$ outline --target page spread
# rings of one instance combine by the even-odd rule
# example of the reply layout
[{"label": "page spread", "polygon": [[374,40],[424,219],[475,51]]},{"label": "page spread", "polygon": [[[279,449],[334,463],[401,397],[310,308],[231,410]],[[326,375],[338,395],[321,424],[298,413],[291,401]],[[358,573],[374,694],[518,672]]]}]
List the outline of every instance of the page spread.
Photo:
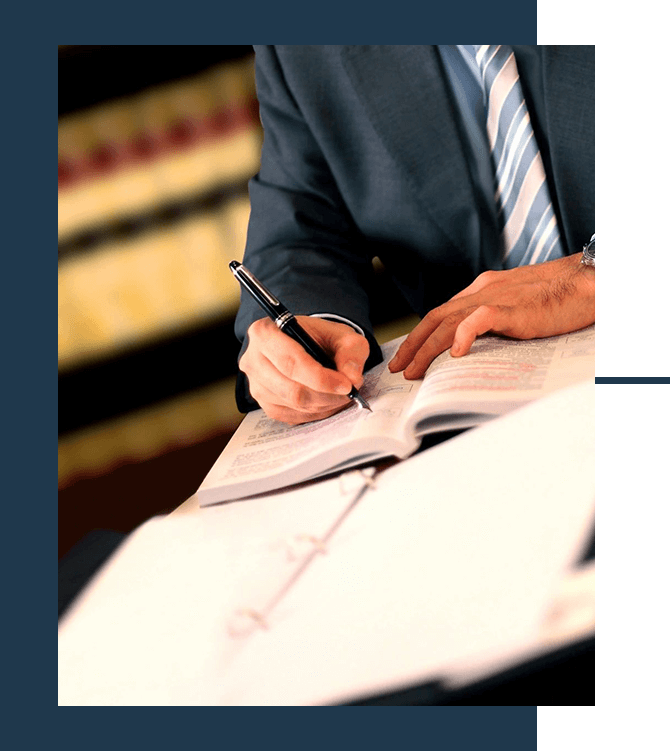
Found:
[{"label": "page spread", "polygon": [[488,336],[477,339],[467,357],[453,358],[448,350],[438,356],[428,370],[409,414],[415,436],[450,427],[469,427],[566,386],[594,378],[595,325],[579,331],[543,339],[519,340]]},{"label": "page spread", "polygon": [[388,365],[404,337],[382,345],[383,362],[368,372],[361,393],[371,406],[372,413],[352,406],[325,420],[291,427],[269,418],[260,409],[247,415],[197,491],[198,501],[202,506],[258,494],[385,457],[406,458],[418,448],[422,436],[435,432],[474,426],[562,387],[594,376],[595,326],[580,331],[544,339],[521,341],[486,335],[475,341],[470,355],[453,359],[448,351],[436,358],[422,380],[407,381],[401,373],[390,373]]}]

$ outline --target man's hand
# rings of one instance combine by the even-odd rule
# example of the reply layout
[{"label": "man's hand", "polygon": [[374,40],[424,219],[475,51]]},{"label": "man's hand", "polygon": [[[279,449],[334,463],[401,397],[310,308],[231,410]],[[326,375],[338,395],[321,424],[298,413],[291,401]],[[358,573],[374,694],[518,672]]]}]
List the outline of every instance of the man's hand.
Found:
[{"label": "man's hand", "polygon": [[580,264],[581,253],[541,264],[500,271],[486,271],[469,286],[446,303],[430,311],[408,336],[389,365],[391,372],[403,371],[407,379],[421,378],[435,357],[451,347],[451,355],[457,357],[468,353],[476,337],[488,332],[520,339],[530,339],[556,335],[584,328],[595,321],[595,272],[593,268]]},{"label": "man's hand", "polygon": [[278,329],[268,317],[253,323],[248,329],[249,345],[239,363],[240,370],[247,375],[251,394],[270,417],[292,425],[326,418],[352,403],[347,396],[353,386],[360,387],[363,382],[363,368],[369,354],[369,345],[365,337],[357,333],[348,325],[318,318],[295,316],[300,324],[324,349],[335,360],[338,370],[330,370],[317,363],[300,345]]}]

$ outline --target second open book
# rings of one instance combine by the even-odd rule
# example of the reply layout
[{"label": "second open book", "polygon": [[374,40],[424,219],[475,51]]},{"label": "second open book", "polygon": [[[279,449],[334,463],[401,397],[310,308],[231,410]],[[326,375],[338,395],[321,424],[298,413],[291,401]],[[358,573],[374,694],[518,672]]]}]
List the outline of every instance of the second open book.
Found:
[{"label": "second open book", "polygon": [[271,419],[260,409],[248,414],[205,478],[197,493],[199,504],[203,506],[264,493],[385,457],[405,458],[417,450],[423,437],[432,433],[474,426],[563,387],[594,377],[595,326],[577,332],[543,339],[523,341],[487,336],[478,339],[467,356],[453,359],[448,351],[436,358],[421,381],[407,381],[402,373],[390,374],[388,365],[404,336],[382,346],[384,361],[368,372],[361,393],[371,406],[372,413],[352,407],[326,420],[298,426],[288,426]]}]

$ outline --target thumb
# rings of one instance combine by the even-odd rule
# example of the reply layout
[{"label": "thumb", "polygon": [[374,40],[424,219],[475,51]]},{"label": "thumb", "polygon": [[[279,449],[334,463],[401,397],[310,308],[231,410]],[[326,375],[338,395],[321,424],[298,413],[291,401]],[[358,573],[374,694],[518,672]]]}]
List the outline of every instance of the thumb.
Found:
[{"label": "thumb", "polygon": [[349,359],[341,365],[338,362],[338,370],[350,380],[352,384],[357,387],[361,385],[364,380],[362,375],[364,363]]},{"label": "thumb", "polygon": [[343,333],[334,343],[334,358],[338,371],[344,375],[357,387],[363,383],[363,369],[369,354],[369,344],[366,338],[348,327],[349,331]]},{"label": "thumb", "polygon": [[316,317],[299,317],[300,323],[324,348],[334,360],[337,371],[349,379],[351,383],[357,387],[363,384],[363,369],[369,355],[370,347],[366,337],[360,334],[347,324]]}]

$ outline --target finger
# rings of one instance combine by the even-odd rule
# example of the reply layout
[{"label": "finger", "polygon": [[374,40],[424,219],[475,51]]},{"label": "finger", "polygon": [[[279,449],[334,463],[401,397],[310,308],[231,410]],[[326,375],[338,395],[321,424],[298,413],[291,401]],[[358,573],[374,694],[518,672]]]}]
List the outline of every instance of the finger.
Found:
[{"label": "finger", "polygon": [[504,313],[502,309],[491,306],[482,305],[477,308],[458,325],[451,348],[451,356],[456,357],[461,357],[469,352],[476,338],[496,328],[501,326]]},{"label": "finger", "polygon": [[412,361],[416,354],[439,325],[442,321],[441,313],[443,306],[432,310],[422,319],[407,337],[401,345],[389,364],[389,370],[392,372],[398,372],[405,369]]},{"label": "finger", "polygon": [[[430,311],[407,338],[389,364],[389,371],[394,372],[406,369],[415,358],[417,354],[445,319],[449,311],[454,309],[453,301],[459,301],[463,305],[463,298],[474,295],[486,287],[502,281],[502,277],[509,275],[509,271],[486,271],[481,274],[469,285],[463,290],[452,297],[447,303]],[[412,375],[407,377],[420,377],[413,375],[415,369],[410,369]],[[474,305],[470,305],[470,310],[474,309]],[[453,311],[453,315],[458,315],[457,311]]]},{"label": "finger", "polygon": [[343,374],[335,370],[324,367],[317,362],[298,344],[289,339],[291,345],[268,352],[268,358],[277,369],[289,379],[313,391],[325,394],[338,395],[347,395],[351,389],[351,381]]},{"label": "finger", "polygon": [[445,351],[451,346],[458,321],[453,320],[453,317],[449,317],[441,322],[440,324],[426,340],[414,355],[414,357],[404,371],[404,377],[410,380],[423,377],[428,367],[438,355]]},{"label": "finger", "polygon": [[299,322],[313,337],[332,358],[338,371],[342,373],[355,385],[362,382],[362,372],[370,351],[370,347],[366,338],[347,324],[326,319],[298,316]]},{"label": "finger", "polygon": [[316,412],[310,413],[297,411],[281,405],[270,405],[262,406],[268,417],[275,420],[291,425],[298,425],[323,420],[351,406],[349,399],[346,404],[334,409],[321,412]]},{"label": "finger", "polygon": [[430,312],[427,317],[438,318],[438,324],[430,334],[415,351],[412,358],[406,365],[404,369],[404,377],[410,380],[423,377],[427,368],[437,356],[450,347],[457,327],[463,319],[472,313],[476,306],[472,305],[463,307],[453,306],[450,302]]},{"label": "finger", "polygon": [[[313,391],[328,394],[347,395],[351,389],[351,382],[347,377],[337,371],[325,368],[318,363],[305,351],[301,345],[273,326],[270,328],[264,327],[259,330],[256,351],[261,352],[265,359],[273,365],[275,369],[290,381],[298,383]],[[250,332],[250,348],[252,339]]]},{"label": "finger", "polygon": [[317,391],[289,378],[276,368],[270,360],[260,362],[254,372],[248,373],[250,392],[254,398],[267,412],[273,407],[287,408],[294,411],[311,415],[317,415],[339,409],[346,405],[349,401],[346,396]]},{"label": "finger", "polygon": [[363,384],[363,370],[368,357],[370,349],[369,344],[366,338],[353,331],[349,334],[346,334],[339,339],[334,349],[334,360],[338,370],[358,388]]},{"label": "finger", "polygon": [[314,391],[303,385],[292,380],[279,371],[274,365],[259,349],[257,345],[252,346],[252,342],[239,361],[239,369],[248,376],[250,395],[267,411],[274,407],[288,407],[299,411],[312,413],[345,405],[348,401],[344,395],[336,395]]},{"label": "finger", "polygon": [[335,409],[322,412],[306,413],[308,412],[301,412],[279,405],[270,405],[262,406],[267,416],[274,420],[291,425],[298,425],[323,420],[351,406],[350,401],[348,403]]}]

